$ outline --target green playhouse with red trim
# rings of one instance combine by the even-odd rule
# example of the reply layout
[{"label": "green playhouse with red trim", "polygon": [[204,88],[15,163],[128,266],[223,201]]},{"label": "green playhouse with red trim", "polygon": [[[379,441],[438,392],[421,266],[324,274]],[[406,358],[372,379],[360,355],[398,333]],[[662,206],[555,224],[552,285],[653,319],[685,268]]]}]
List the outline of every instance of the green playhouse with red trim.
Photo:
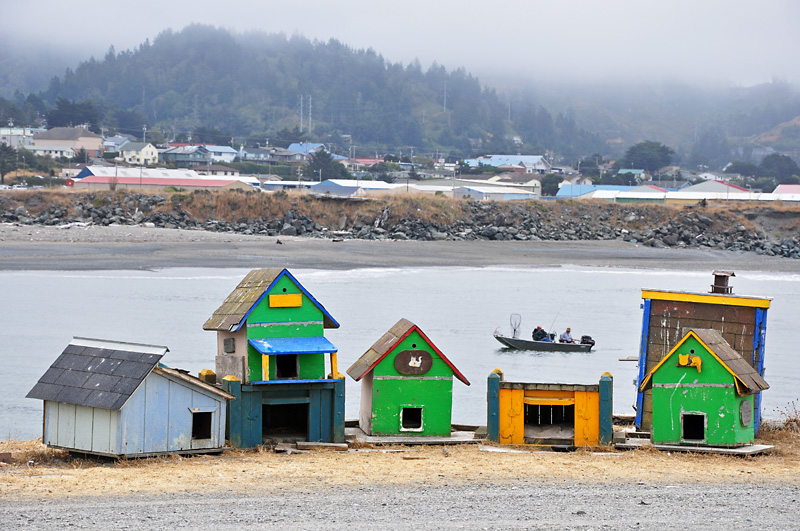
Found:
[{"label": "green playhouse with red trim", "polygon": [[449,436],[451,431],[453,377],[468,385],[468,381],[449,359],[445,356],[417,325],[402,318],[346,371],[355,380],[361,382],[361,400],[358,426],[368,435]]}]

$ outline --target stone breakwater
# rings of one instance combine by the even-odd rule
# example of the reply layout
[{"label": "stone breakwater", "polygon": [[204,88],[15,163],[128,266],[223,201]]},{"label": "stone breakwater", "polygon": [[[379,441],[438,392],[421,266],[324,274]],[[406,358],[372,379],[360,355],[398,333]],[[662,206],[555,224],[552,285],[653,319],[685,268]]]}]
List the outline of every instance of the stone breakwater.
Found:
[{"label": "stone breakwater", "polygon": [[[209,193],[162,195],[114,192],[75,194],[49,194],[45,191],[0,195],[0,221],[25,225],[68,226],[79,224],[110,225],[143,225],[151,227],[196,230],[254,235],[349,239],[442,240],[517,240],[521,241],[620,240],[656,247],[710,248],[800,259],[800,208],[746,207],[727,204],[683,207],[656,205],[568,201],[546,201],[514,203],[416,199],[354,202],[298,196],[282,196],[283,201],[269,214],[260,215],[258,205],[243,216],[232,209],[224,217],[200,207],[197,197],[208,197]],[[247,194],[231,193],[231,202]]]}]

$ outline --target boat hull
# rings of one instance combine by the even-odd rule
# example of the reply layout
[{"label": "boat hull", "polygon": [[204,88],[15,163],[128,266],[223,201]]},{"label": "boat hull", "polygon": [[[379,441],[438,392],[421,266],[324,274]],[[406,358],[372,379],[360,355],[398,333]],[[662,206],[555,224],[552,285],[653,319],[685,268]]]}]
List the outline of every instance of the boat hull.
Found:
[{"label": "boat hull", "polygon": [[494,335],[496,340],[508,348],[519,350],[527,350],[551,352],[588,352],[592,350],[592,344],[548,342],[527,340],[498,335]]}]

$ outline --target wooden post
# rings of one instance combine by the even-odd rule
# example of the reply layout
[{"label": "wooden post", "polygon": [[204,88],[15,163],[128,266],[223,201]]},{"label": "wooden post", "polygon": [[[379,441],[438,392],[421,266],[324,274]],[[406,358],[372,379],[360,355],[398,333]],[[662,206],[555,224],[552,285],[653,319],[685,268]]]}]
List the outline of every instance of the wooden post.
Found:
[{"label": "wooden post", "polygon": [[502,373],[493,372],[488,376],[487,387],[487,436],[490,441],[499,442],[499,406],[500,384],[502,377]]},{"label": "wooden post", "polygon": [[332,409],[333,415],[333,436],[330,442],[341,443],[345,441],[345,382],[344,377],[333,383],[333,405]]},{"label": "wooden post", "polygon": [[610,445],[613,440],[613,377],[610,373],[606,372],[600,377],[599,388],[599,445]]},{"label": "wooden post", "polygon": [[332,378],[338,378],[337,352],[331,352],[330,354],[331,372]]},{"label": "wooden post", "polygon": [[234,376],[230,375],[223,378],[223,389],[237,398],[230,400],[227,405],[228,411],[226,417],[226,437],[234,448],[241,448],[242,442],[241,436],[242,432],[242,412],[241,381]]}]

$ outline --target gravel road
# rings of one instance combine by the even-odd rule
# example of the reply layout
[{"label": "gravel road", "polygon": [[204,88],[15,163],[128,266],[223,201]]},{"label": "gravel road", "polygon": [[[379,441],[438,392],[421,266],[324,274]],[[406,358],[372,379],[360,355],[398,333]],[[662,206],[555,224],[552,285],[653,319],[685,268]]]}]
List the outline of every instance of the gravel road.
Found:
[{"label": "gravel road", "polygon": [[722,485],[711,484],[605,483],[600,484],[529,482],[516,485],[462,485],[372,486],[333,488],[315,492],[281,491],[240,496],[229,493],[177,494],[116,498],[66,499],[22,502],[0,501],[0,527],[4,529],[51,529],[68,527],[82,529],[171,529],[175,528],[274,529],[405,529],[418,526],[425,529],[693,529],[753,528],[766,529],[790,529],[798,527],[797,515],[800,486],[746,483]]}]

